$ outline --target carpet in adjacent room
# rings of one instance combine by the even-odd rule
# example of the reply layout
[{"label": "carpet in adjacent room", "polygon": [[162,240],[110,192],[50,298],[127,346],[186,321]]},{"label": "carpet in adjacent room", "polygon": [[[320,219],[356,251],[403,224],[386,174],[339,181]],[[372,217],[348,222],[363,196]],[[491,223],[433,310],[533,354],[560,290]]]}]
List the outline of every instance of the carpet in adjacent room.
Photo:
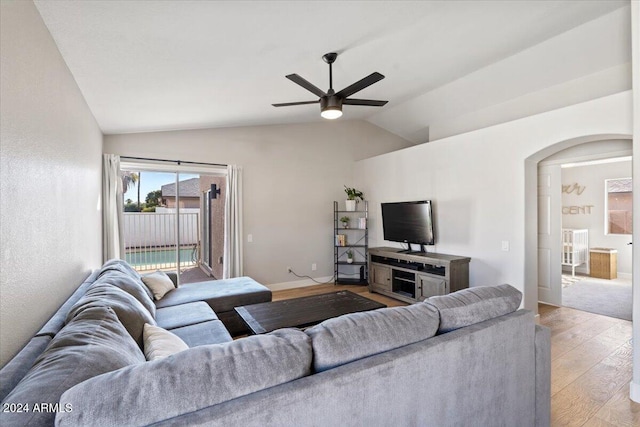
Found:
[{"label": "carpet in adjacent room", "polygon": [[562,305],[580,310],[631,321],[632,303],[632,288],[630,280],[620,280],[622,279],[610,280],[589,278],[585,278],[562,288]]}]

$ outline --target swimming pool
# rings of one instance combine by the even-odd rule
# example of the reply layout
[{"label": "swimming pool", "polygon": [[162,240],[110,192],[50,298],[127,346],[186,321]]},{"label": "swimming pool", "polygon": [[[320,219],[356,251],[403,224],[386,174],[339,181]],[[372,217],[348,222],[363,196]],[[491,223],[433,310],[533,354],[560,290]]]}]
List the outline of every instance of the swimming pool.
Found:
[{"label": "swimming pool", "polygon": [[[159,269],[176,267],[176,248],[167,249],[144,248],[142,249],[128,249],[125,253],[125,260],[136,269],[140,270]],[[180,265],[184,266],[197,265],[194,259],[194,248],[180,248]],[[195,255],[197,257],[197,252]]]}]

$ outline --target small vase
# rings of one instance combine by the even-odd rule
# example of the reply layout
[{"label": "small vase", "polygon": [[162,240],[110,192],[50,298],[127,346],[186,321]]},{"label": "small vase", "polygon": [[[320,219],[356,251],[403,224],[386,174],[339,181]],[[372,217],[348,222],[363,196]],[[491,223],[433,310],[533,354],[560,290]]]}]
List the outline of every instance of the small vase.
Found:
[{"label": "small vase", "polygon": [[353,258],[347,258],[347,263],[351,264],[352,262],[353,264]]},{"label": "small vase", "polygon": [[355,211],[356,209],[356,200],[346,200],[346,211]]}]

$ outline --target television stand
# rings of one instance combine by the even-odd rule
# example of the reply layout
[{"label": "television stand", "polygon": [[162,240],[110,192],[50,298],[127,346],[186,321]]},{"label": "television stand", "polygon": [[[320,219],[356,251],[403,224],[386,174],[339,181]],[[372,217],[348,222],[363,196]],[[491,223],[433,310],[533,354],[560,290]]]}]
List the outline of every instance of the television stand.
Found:
[{"label": "television stand", "polygon": [[445,294],[469,287],[469,257],[432,253],[412,252],[408,253],[404,250],[398,248],[384,247],[370,248],[368,255],[369,265],[369,291],[379,293],[409,303],[421,301],[431,296]]}]

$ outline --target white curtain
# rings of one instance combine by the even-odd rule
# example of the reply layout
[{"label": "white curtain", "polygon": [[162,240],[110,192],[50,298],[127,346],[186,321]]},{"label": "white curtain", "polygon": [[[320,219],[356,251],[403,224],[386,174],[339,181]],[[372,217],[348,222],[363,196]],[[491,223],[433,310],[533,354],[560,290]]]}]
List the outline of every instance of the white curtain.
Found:
[{"label": "white curtain", "polygon": [[229,278],[238,277],[243,276],[242,225],[242,168],[235,165],[228,165],[227,170],[227,187],[225,205],[223,268],[223,279]]},{"label": "white curtain", "polygon": [[123,197],[122,180],[120,174],[120,160],[119,156],[111,154],[103,154],[103,183],[102,188],[103,210],[103,257],[104,261],[114,258],[122,258],[124,255],[124,244],[122,228]]}]

